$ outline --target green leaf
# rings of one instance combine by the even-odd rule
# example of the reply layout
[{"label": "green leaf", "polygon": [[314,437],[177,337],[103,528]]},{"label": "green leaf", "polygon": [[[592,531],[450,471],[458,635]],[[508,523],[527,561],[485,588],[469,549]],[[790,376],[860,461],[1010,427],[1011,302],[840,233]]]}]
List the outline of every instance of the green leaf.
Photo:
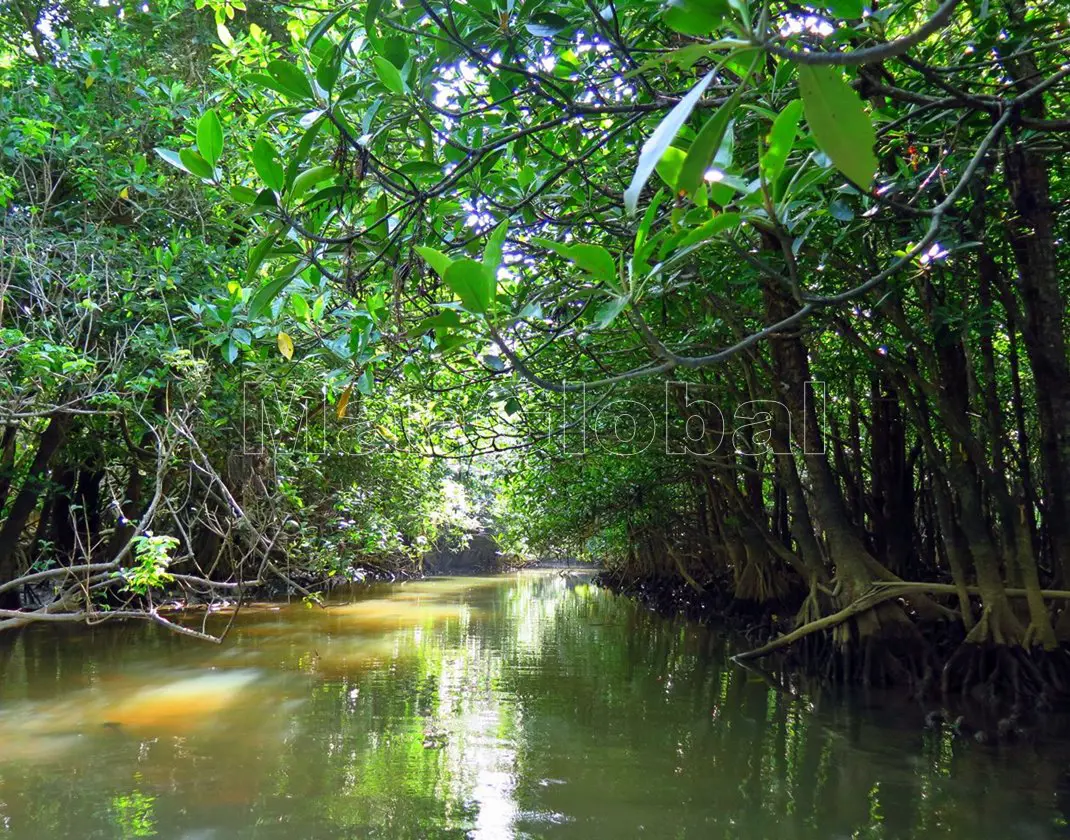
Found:
[{"label": "green leaf", "polygon": [[[637,230],[634,242],[633,251],[638,257],[643,251],[658,210],[664,198],[664,190],[659,190],[648,205],[643,217]],[[640,256],[640,261],[645,258]]]},{"label": "green leaf", "polygon": [[197,147],[202,157],[214,168],[218,161],[223,147],[223,129],[217,114],[214,109],[210,109],[201,116],[198,122],[196,132]]},{"label": "green leaf", "polygon": [[738,88],[702,127],[688,151],[676,183],[676,190],[692,196],[702,183],[706,172],[710,167],[721,145],[732,117],[738,105],[742,88]]},{"label": "green leaf", "polygon": [[480,263],[468,258],[464,258],[453,262],[447,269],[443,277],[445,283],[460,299],[465,309],[477,313],[484,313],[489,310],[494,300],[496,285],[496,279],[493,272]]},{"label": "green leaf", "polygon": [[184,149],[179,151],[179,156],[186,169],[193,174],[204,179],[210,180],[214,178],[215,174],[213,167],[196,151],[189,149]]},{"label": "green leaf", "polygon": [[269,188],[265,188],[258,193],[254,202],[253,207],[262,209],[277,208],[278,204],[277,198],[273,190]]},{"label": "green leaf", "polygon": [[394,66],[400,70],[404,67],[409,55],[407,43],[405,39],[399,36],[393,36],[382,40],[376,47],[379,53],[390,61]]},{"label": "green leaf", "polygon": [[847,20],[854,20],[862,17],[865,4],[862,0],[825,0],[825,2],[818,4],[818,8],[823,7],[832,12],[836,17]]},{"label": "green leaf", "polygon": [[495,273],[502,262],[502,251],[508,228],[508,220],[505,219],[491,232],[484,250],[483,259],[483,265]]},{"label": "green leaf", "polygon": [[533,242],[568,259],[598,280],[612,284],[616,283],[616,265],[610,252],[602,246],[580,243],[569,245],[542,238],[534,238]]},{"label": "green leaf", "polygon": [[365,368],[361,375],[358,379],[356,383],[357,390],[364,395],[369,395],[372,393],[374,381],[369,368]]},{"label": "green leaf", "polygon": [[525,27],[529,33],[537,37],[547,38],[552,37],[565,29],[569,26],[569,21],[561,15],[553,13],[539,13],[532,16],[529,22],[525,23]]},{"label": "green leaf", "polygon": [[384,0],[369,0],[365,13],[365,31],[370,34],[376,32],[375,22],[381,10]]},{"label": "green leaf", "polygon": [[399,171],[412,178],[440,178],[443,172],[443,168],[441,164],[428,161],[412,161],[403,164],[399,167]]},{"label": "green leaf", "polygon": [[761,169],[768,184],[773,185],[778,179],[794,146],[802,111],[803,104],[801,100],[793,100],[778,115],[774,121],[767,139],[767,145],[761,156]]},{"label": "green leaf", "polygon": [[372,59],[378,76],[380,80],[387,89],[396,94],[401,95],[406,94],[406,85],[400,73],[393,63],[384,57],[380,56],[376,56]]},{"label": "green leaf", "polygon": [[304,135],[298,145],[296,155],[291,156],[291,160],[298,165],[302,163],[308,158],[313,144],[319,132],[325,121],[321,115],[307,129]]},{"label": "green leaf", "polygon": [[807,120],[812,134],[819,147],[848,179],[861,188],[868,189],[877,170],[877,159],[873,150],[876,139],[875,130],[859,96],[844,80],[839,70],[831,67],[800,65],[798,69],[800,90]]},{"label": "green leaf", "polygon": [[331,45],[319,61],[316,72],[316,81],[323,90],[330,92],[334,85],[340,72],[341,62],[341,51],[337,45]]},{"label": "green leaf", "polygon": [[855,216],[854,211],[841,199],[837,198],[830,203],[828,208],[830,215],[840,221],[849,222],[853,220]]},{"label": "green leaf", "polygon": [[257,192],[250,188],[239,185],[234,185],[229,188],[229,193],[234,200],[244,204],[252,205],[257,200]]},{"label": "green leaf", "polygon": [[426,246],[417,246],[416,250],[427,264],[441,277],[444,278],[447,270],[453,261],[449,256],[433,248]]},{"label": "green leaf", "polygon": [[726,212],[716,216],[689,233],[676,245],[677,249],[683,249],[708,239],[721,232],[738,226],[742,220],[738,213]]},{"label": "green leaf", "polygon": [[332,12],[320,19],[310,31],[306,43],[306,49],[310,50],[317,42],[337,21],[342,15],[348,13],[352,7],[352,4],[344,4]]},{"label": "green leaf", "polygon": [[303,72],[294,65],[277,59],[270,62],[267,68],[269,73],[291,96],[301,99],[313,99],[313,91],[311,85]]},{"label": "green leaf", "polygon": [[597,329],[605,329],[613,322],[629,303],[629,299],[625,297],[614,296],[600,307],[595,316],[595,325]]},{"label": "green leaf", "polygon": [[294,273],[291,269],[296,265],[292,263],[280,276],[270,281],[259,289],[251,300],[248,314],[249,320],[255,320],[259,318],[272,302],[286,287],[293,279]]},{"label": "green leaf", "polygon": [[695,36],[705,36],[711,34],[723,24],[725,17],[731,12],[727,0],[672,0],[664,14],[664,19],[667,26],[680,33]]},{"label": "green leaf", "polygon": [[461,317],[455,310],[447,309],[434,316],[422,320],[410,334],[413,338],[435,328],[444,336],[449,330],[462,328],[463,323]]},{"label": "green leaf", "polygon": [[274,245],[275,239],[274,232],[266,237],[250,250],[246,272],[246,282],[251,283],[255,278],[264,260]]},{"label": "green leaf", "polygon": [[[729,204],[735,197],[737,193],[745,194],[749,193],[749,183],[741,178],[723,172],[724,167],[731,163],[722,163],[722,156],[720,151],[714,160],[715,167],[720,167],[722,171],[718,172],[716,178],[707,184],[709,199],[719,206],[723,207]],[[722,152],[726,146],[722,144]],[[726,134],[726,138],[731,136]]]},{"label": "green leaf", "polygon": [[624,194],[625,209],[630,216],[635,213],[641,191],[660,160],[714,78],[715,72],[710,70],[666,116],[643,146],[638,164],[630,185]]},{"label": "green leaf", "polygon": [[153,149],[160,157],[171,165],[180,170],[192,174],[182,161],[179,153],[165,148],[157,147]]},{"label": "green leaf", "polygon": [[670,146],[656,165],[656,170],[658,174],[670,188],[676,191],[680,172],[685,161],[686,153],[681,149]]},{"label": "green leaf", "polygon": [[295,199],[299,198],[315,185],[327,179],[335,176],[336,172],[333,166],[325,165],[310,168],[297,176],[294,180],[290,193],[290,198]]},{"label": "green leaf", "polygon": [[608,283],[612,285],[616,283],[617,277],[616,265],[609,251],[602,246],[581,243],[570,246],[569,257],[578,267],[587,272],[597,279]]},{"label": "green leaf", "polygon": [[247,81],[254,83],[266,88],[274,91],[287,98],[302,98],[298,93],[281,84],[275,79],[268,75],[260,73],[251,73],[246,78]]},{"label": "green leaf", "polygon": [[269,188],[277,192],[281,192],[285,184],[285,172],[280,159],[274,147],[266,137],[261,136],[254,146],[252,153],[253,164],[260,177]]}]

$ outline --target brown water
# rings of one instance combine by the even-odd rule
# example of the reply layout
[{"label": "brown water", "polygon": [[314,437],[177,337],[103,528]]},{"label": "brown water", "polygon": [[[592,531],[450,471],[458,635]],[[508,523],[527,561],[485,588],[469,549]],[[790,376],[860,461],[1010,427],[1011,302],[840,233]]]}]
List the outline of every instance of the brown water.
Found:
[{"label": "brown water", "polygon": [[225,646],[209,646],[143,625],[26,632],[0,653],[0,838],[169,838],[195,840],[242,838],[632,838],[1042,838],[1062,836],[1070,767],[1063,752],[1045,745],[982,746],[921,729],[919,711],[780,692],[728,662],[723,640],[706,628],[659,617],[589,584],[588,577],[542,572],[492,578],[454,578],[376,587],[355,603],[318,610],[296,605],[245,610]]}]

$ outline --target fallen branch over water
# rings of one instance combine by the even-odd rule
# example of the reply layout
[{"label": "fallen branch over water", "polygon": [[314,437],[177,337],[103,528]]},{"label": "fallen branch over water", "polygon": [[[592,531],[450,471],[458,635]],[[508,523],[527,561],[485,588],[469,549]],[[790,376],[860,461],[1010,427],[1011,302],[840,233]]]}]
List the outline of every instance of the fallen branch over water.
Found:
[{"label": "fallen branch over water", "polygon": [[[866,612],[884,602],[903,595],[922,592],[932,594],[957,594],[958,590],[954,585],[948,584],[916,582],[874,582],[868,591],[842,610],[808,623],[755,649],[737,654],[731,660],[740,663],[766,656],[817,632],[834,628],[856,615]],[[1046,599],[1070,599],[1070,590],[1041,590],[1041,595]],[[1020,588],[1007,588],[1005,593],[1011,597],[1026,597],[1027,590]],[[981,589],[976,586],[966,586],[966,591],[972,595],[981,595]]]},{"label": "fallen branch over water", "polygon": [[[33,623],[83,623],[89,626],[115,620],[136,620],[151,621],[179,634],[218,644],[224,640],[226,632],[217,636],[196,630],[172,621],[161,614],[157,609],[145,610],[80,611],[74,612],[48,612],[46,608],[30,612],[0,609],[0,628],[24,626]],[[229,630],[233,620],[226,625]]]}]

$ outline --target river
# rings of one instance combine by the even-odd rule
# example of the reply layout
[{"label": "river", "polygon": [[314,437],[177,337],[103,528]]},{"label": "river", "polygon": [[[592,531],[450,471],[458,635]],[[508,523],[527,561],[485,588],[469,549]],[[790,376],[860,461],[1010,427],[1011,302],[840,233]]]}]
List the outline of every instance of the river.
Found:
[{"label": "river", "polygon": [[173,838],[177,840],[229,840],[233,838],[540,838],[882,838],[1042,838],[1066,836],[1070,753],[1046,744],[983,745],[921,726],[924,709],[851,697],[778,690],[729,661],[726,640],[707,627],[659,616],[593,585],[589,575],[545,571],[486,578],[443,578],[369,587],[358,600],[321,609],[300,604],[246,607],[223,646],[212,646],[145,625],[29,630],[0,655],[0,838]]}]

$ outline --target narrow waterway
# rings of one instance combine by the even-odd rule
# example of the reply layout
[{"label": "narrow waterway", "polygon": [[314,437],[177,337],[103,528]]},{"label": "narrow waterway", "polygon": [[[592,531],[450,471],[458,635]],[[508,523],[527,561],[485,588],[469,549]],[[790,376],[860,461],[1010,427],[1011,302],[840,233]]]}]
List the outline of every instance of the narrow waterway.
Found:
[{"label": "narrow waterway", "polygon": [[923,730],[919,710],[779,691],[728,661],[724,640],[708,628],[660,617],[590,584],[590,577],[545,571],[490,578],[451,578],[372,587],[356,602],[319,609],[300,604],[246,608],[223,647],[210,646],[142,625],[59,631],[43,627],[24,633],[0,657],[0,837],[37,838],[408,838],[781,838],[1041,838],[1065,836],[1069,755],[1054,746],[1023,743],[999,748],[955,740],[948,731]]}]

